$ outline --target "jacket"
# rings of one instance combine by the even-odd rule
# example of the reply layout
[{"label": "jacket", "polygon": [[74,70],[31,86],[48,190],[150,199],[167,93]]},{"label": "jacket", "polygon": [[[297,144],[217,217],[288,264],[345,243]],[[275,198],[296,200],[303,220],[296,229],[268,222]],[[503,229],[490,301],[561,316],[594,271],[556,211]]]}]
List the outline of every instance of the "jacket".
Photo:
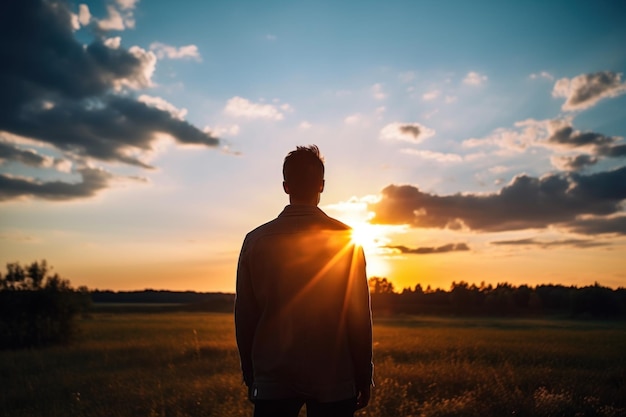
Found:
[{"label": "jacket", "polygon": [[251,231],[245,238],[238,262],[235,309],[236,335],[244,381],[251,388],[252,396],[259,399],[309,398],[321,401],[337,401],[354,397],[357,390],[371,384],[373,368],[372,361],[372,327],[370,301],[363,250],[352,241],[350,227],[328,216],[316,206],[288,205],[277,218]]}]

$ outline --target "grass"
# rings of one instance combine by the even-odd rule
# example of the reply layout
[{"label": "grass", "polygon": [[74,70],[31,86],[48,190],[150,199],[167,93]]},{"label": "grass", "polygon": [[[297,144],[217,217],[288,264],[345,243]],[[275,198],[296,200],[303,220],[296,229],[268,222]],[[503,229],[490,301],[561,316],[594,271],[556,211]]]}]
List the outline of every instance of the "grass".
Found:
[{"label": "grass", "polygon": [[[406,317],[377,319],[375,325],[375,390],[370,406],[356,415],[364,416],[624,416],[626,410],[626,324],[556,320],[528,320],[462,319]],[[0,352],[0,415],[8,417],[27,416],[108,416],[251,416],[252,407],[245,398],[246,391],[241,382],[231,314],[212,313],[168,313],[98,314],[81,322],[82,336],[74,345],[40,350]]]}]

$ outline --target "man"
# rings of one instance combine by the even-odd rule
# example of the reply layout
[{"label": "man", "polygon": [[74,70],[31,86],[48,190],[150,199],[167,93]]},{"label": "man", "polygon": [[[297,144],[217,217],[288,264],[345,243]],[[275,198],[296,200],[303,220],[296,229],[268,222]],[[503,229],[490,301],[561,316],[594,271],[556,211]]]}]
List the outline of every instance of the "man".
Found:
[{"label": "man", "polygon": [[363,250],[352,241],[349,227],[327,215],[317,207],[325,185],[323,160],[317,147],[298,147],[286,156],[283,166],[283,189],[289,196],[289,204],[277,218],[249,232],[244,241],[238,264],[235,312],[236,335],[244,381],[249,390],[249,398],[255,404],[254,416],[297,416],[304,403],[309,417],[353,416],[355,410],[365,407],[369,401],[372,378],[372,329],[370,303]]}]

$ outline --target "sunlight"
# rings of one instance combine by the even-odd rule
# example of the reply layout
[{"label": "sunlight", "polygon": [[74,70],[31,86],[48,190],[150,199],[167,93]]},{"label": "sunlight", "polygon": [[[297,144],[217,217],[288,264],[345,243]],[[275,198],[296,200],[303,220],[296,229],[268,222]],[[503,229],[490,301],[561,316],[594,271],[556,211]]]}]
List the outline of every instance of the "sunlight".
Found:
[{"label": "sunlight", "polygon": [[381,235],[381,231],[377,229],[377,227],[366,222],[355,222],[351,223],[352,231],[351,237],[353,242],[361,246],[366,250],[371,250],[376,248],[380,245],[380,241],[383,236]]}]

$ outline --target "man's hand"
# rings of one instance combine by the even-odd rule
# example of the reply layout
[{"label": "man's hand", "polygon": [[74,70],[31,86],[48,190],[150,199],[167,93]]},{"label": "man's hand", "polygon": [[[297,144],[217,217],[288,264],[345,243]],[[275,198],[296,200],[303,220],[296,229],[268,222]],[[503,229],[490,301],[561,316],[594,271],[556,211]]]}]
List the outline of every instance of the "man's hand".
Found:
[{"label": "man's hand", "polygon": [[248,400],[254,404],[255,403],[256,395],[256,387],[255,389],[251,383],[248,387]]},{"label": "man's hand", "polygon": [[359,389],[357,392],[357,395],[356,410],[362,409],[368,405],[371,395],[371,386],[367,386],[367,387],[363,389]]}]

